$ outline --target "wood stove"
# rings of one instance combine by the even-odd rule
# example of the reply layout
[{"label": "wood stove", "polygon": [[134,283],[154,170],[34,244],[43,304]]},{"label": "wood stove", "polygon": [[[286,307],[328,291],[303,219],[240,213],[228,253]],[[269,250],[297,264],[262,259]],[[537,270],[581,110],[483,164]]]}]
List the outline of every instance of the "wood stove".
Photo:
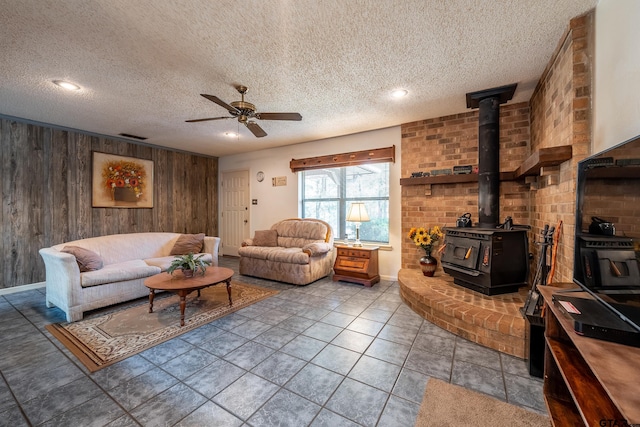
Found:
[{"label": "wood stove", "polygon": [[508,230],[493,228],[445,228],[446,238],[446,246],[441,258],[441,262],[445,272],[454,278],[454,283],[488,295],[495,295],[516,292],[518,288],[527,284],[529,272],[528,255],[528,241],[526,228]]},{"label": "wood stove", "polygon": [[445,249],[441,259],[444,271],[454,277],[454,283],[488,295],[493,295],[518,291],[519,287],[527,284],[529,269],[527,226],[513,227],[509,220],[498,229],[499,213],[500,178],[499,161],[499,106],[512,98],[516,88],[514,84],[466,94],[468,108],[479,108],[478,160],[479,182],[478,206],[479,228],[445,228]]}]

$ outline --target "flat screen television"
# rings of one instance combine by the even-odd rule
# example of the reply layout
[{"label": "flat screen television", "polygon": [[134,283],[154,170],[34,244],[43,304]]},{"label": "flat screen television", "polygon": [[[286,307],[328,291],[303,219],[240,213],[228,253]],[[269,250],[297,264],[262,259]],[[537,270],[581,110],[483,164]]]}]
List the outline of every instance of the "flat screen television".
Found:
[{"label": "flat screen television", "polygon": [[640,333],[640,135],[618,145],[578,162],[576,192],[575,248],[573,280],[583,290],[589,293],[614,316],[621,319],[635,331]]}]

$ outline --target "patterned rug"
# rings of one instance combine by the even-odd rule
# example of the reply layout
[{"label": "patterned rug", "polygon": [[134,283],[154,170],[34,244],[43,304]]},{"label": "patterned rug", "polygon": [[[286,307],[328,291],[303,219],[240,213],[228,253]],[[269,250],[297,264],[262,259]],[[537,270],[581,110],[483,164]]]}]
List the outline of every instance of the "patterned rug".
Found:
[{"label": "patterned rug", "polygon": [[229,307],[226,285],[222,284],[203,289],[199,298],[196,291],[187,296],[187,303],[185,313],[185,326],[180,326],[179,296],[166,292],[157,294],[154,300],[153,313],[148,313],[149,304],[147,299],[136,300],[134,304],[94,314],[85,315],[83,320],[70,323],[65,322],[46,325],[47,330],[69,349],[92,373],[96,371],[205,324],[278,293],[277,291],[240,283],[232,280],[232,294],[233,306]]}]

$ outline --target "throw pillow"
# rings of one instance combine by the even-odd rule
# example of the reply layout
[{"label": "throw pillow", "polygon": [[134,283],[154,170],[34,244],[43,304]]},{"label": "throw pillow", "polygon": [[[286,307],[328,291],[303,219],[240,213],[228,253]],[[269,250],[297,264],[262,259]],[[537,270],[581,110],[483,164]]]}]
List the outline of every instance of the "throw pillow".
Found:
[{"label": "throw pillow", "polygon": [[195,254],[201,252],[204,244],[204,233],[197,234],[184,234],[179,237],[175,243],[169,255],[185,255],[189,253],[193,253]]},{"label": "throw pillow", "polygon": [[273,247],[277,246],[277,230],[255,230],[255,235],[252,243],[256,246]]},{"label": "throw pillow", "polygon": [[81,247],[75,246],[66,246],[60,251],[74,255],[77,263],[81,272],[93,271],[101,269],[103,266],[103,261],[101,257],[96,253],[90,250]]}]

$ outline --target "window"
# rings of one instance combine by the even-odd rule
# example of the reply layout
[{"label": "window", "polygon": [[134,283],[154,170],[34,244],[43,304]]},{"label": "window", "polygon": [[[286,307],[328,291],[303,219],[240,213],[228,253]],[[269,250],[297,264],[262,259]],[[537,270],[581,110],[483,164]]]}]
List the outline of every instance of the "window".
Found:
[{"label": "window", "polygon": [[351,202],[364,202],[371,221],[360,224],[360,240],[365,241],[383,243],[388,243],[389,239],[389,163],[375,163],[355,166],[309,170],[301,172],[301,184],[302,218],[318,218],[327,222],[332,226],[335,238],[342,239],[346,237],[355,238],[355,223],[347,222],[346,218]]}]

